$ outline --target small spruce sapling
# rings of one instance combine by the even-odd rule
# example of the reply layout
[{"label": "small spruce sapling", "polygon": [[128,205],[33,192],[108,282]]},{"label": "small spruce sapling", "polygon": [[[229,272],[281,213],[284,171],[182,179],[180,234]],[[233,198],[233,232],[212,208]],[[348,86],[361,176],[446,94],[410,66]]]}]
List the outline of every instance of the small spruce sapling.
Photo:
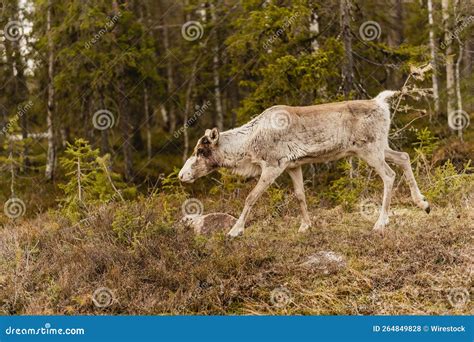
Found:
[{"label": "small spruce sapling", "polygon": [[106,155],[101,157],[98,149],[93,149],[87,141],[83,139],[76,139],[72,145],[68,143],[64,157],[60,159],[60,165],[65,171],[67,182],[58,186],[64,191],[65,197],[62,201],[65,214],[74,221],[79,219],[88,212],[88,206],[92,204],[104,203],[116,200],[124,201],[124,193],[130,194],[134,194],[134,188],[128,188],[119,175],[111,171],[110,164],[110,156]]},{"label": "small spruce sapling", "polygon": [[7,171],[10,176],[10,198],[16,198],[15,187],[15,178],[18,170],[22,171],[21,170],[24,164],[23,155],[25,141],[21,139],[14,139],[20,131],[18,124],[14,121],[12,121],[9,126],[7,132],[5,136],[5,140],[3,148],[8,152],[8,157],[0,157],[0,163],[5,166],[5,171]]}]

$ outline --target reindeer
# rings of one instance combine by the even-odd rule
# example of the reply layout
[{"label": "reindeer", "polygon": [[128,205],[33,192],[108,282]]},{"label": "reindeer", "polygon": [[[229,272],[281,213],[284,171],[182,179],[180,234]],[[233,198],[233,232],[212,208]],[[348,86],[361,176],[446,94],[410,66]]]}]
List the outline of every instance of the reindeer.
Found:
[{"label": "reindeer", "polygon": [[306,232],[311,226],[311,221],[308,213],[304,190],[302,164],[327,162],[350,156],[356,156],[362,159],[376,171],[383,181],[384,186],[382,206],[373,230],[382,232],[389,221],[388,214],[395,173],[386,162],[392,163],[402,168],[410,189],[412,199],[417,206],[429,213],[431,208],[420,191],[412,171],[409,155],[404,152],[395,151],[389,147],[388,138],[390,123],[390,111],[388,100],[398,92],[392,91],[384,91],[371,100],[358,100],[299,107],[280,105],[271,107],[241,127],[222,132],[215,128],[206,130],[204,136],[199,139],[193,153],[179,172],[179,179],[183,182],[192,182],[222,167],[230,169],[235,173],[248,177],[260,176],[257,184],[247,197],[242,213],[228,234],[233,237],[243,233],[249,212],[263,192],[286,170],[292,180],[295,194],[300,206],[302,217],[299,232]]}]

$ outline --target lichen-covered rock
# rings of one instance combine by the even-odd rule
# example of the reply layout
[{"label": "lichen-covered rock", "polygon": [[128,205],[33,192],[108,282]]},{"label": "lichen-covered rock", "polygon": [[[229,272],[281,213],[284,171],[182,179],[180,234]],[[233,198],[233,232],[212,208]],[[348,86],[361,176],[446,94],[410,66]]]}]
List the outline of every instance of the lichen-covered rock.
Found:
[{"label": "lichen-covered rock", "polygon": [[236,218],[228,214],[224,213],[211,213],[204,215],[185,215],[181,221],[185,226],[193,229],[196,234],[201,235],[209,235],[217,232],[230,230],[237,220]]},{"label": "lichen-covered rock", "polygon": [[325,275],[335,273],[345,268],[347,263],[343,256],[331,251],[321,251],[317,253],[309,256],[306,261],[301,264],[302,267],[317,271]]}]

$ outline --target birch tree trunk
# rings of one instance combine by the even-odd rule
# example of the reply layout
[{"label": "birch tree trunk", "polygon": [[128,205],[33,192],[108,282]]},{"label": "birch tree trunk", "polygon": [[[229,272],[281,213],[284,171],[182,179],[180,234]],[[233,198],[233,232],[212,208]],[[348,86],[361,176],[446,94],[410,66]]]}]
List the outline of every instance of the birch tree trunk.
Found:
[{"label": "birch tree trunk", "polygon": [[[29,96],[29,91],[27,85],[28,81],[25,75],[26,63],[24,53],[21,48],[22,44],[21,39],[15,39],[9,40],[2,36],[2,41],[0,49],[2,54],[1,63],[1,73],[4,81],[9,80],[13,80],[8,84],[2,84],[2,95],[6,98],[5,105],[12,108],[14,107],[15,117],[18,121],[21,132],[21,139],[25,141],[28,137],[28,110],[21,110],[21,114],[19,114],[20,108],[23,108]],[[20,15],[20,7],[19,0],[11,0],[8,7],[5,3],[0,10],[3,18],[9,18],[19,22],[23,21]],[[19,166],[22,173],[29,165],[29,157],[28,144],[24,143],[20,152],[23,163]],[[0,128],[6,127],[3,124]]]},{"label": "birch tree trunk", "polygon": [[[463,57],[463,48],[462,44],[458,38],[459,45],[458,58],[456,64],[455,70],[456,74],[456,88],[457,110],[459,111],[463,111],[462,100],[461,88],[460,79],[461,79],[460,72],[460,67]],[[464,130],[460,129],[458,131],[458,135],[461,140],[463,140],[463,131]]]},{"label": "birch tree trunk", "polygon": [[344,94],[346,99],[348,99],[350,92],[353,88],[353,64],[352,47],[352,43],[350,27],[350,0],[340,0],[340,15],[341,29],[343,38],[345,54],[345,60],[342,67],[342,74],[344,82]]},{"label": "birch tree trunk", "polygon": [[159,107],[162,119],[165,126],[166,127],[170,126],[169,125],[169,118],[167,110],[165,105],[164,104],[160,104]]},{"label": "birch tree trunk", "polygon": [[[27,101],[29,92],[27,86],[26,87],[27,81],[25,75],[25,66],[22,55],[20,45],[18,42],[14,42],[13,46],[15,65],[16,76],[15,80],[16,84],[16,88],[18,92],[18,97],[19,101],[23,104]],[[23,110],[20,121],[20,125],[21,129],[22,139],[26,141],[28,137],[28,110]],[[26,142],[23,147],[22,153],[23,157],[23,165],[25,168],[29,166],[29,156],[28,145]]]},{"label": "birch tree trunk", "polygon": [[450,18],[451,20],[450,11],[450,0],[442,0],[442,12],[444,32],[444,43],[446,46],[445,52],[446,60],[446,79],[447,101],[447,116],[452,115],[455,110],[455,89],[454,66],[454,58],[452,48],[452,41],[450,31]]},{"label": "birch tree trunk", "polygon": [[[186,92],[185,99],[185,109],[183,121],[183,138],[184,142],[182,159],[184,164],[188,158],[189,148],[188,122],[188,120],[192,105],[192,93],[196,77],[195,75],[199,58],[194,61],[194,63]],[[191,17],[189,13],[186,16],[186,21],[190,21]],[[187,7],[189,5],[189,1],[188,0],[184,1]]]},{"label": "birch tree trunk", "polygon": [[318,36],[320,32],[319,27],[319,18],[316,12],[316,9],[313,9],[311,15],[309,27],[310,35],[312,37],[311,44],[312,51],[315,52],[319,50],[319,43],[317,39],[317,35]]},{"label": "birch tree trunk", "polygon": [[54,128],[53,124],[54,120],[54,105],[55,91],[53,82],[54,80],[54,44],[51,30],[52,22],[52,1],[48,0],[47,7],[47,23],[48,45],[48,89],[47,112],[47,129],[48,135],[47,142],[48,140],[47,156],[45,174],[46,179],[49,180],[53,179],[55,166],[55,149]]},{"label": "birch tree trunk", "polygon": [[459,42],[459,52],[455,70],[456,74],[456,92],[457,106],[457,110],[463,110],[462,105],[462,98],[461,91],[460,78],[461,80],[460,72],[460,68],[463,56],[463,47],[461,42]]},{"label": "birch tree trunk", "polygon": [[[352,41],[350,27],[350,0],[340,0],[340,17],[341,29],[343,37],[345,56],[345,60],[342,67],[342,74],[344,82],[343,86],[343,90],[345,98],[348,99],[351,91],[353,88],[353,66],[352,45]],[[349,158],[350,167],[349,177],[353,179],[354,164],[352,158]]]},{"label": "birch tree trunk", "polygon": [[196,79],[195,75],[197,70],[198,62],[200,60],[196,60],[193,67],[191,77],[189,81],[187,90],[186,91],[185,104],[185,108],[183,128],[184,128],[183,133],[184,144],[183,155],[183,162],[187,161],[189,150],[188,122],[189,115],[192,107],[192,95]]},{"label": "birch tree trunk", "polygon": [[439,90],[437,71],[438,69],[437,67],[435,37],[434,30],[433,11],[432,0],[428,0],[428,10],[429,32],[429,41],[431,57],[431,62],[433,70],[432,75],[432,81],[433,93],[435,112],[436,116],[440,111]]},{"label": "birch tree trunk", "polygon": [[[458,57],[455,66],[455,82],[457,106],[457,111],[462,112],[463,110],[462,102],[461,85],[461,80],[460,71],[461,63],[463,59],[463,45],[459,36],[456,37],[458,44]],[[460,0],[455,0],[453,15],[454,15],[454,18],[457,18],[460,10]],[[463,141],[463,128],[458,129],[458,137]]]},{"label": "birch tree trunk", "polygon": [[[17,94],[16,100],[24,105],[28,97],[28,89],[26,85],[27,81],[24,72],[25,68],[19,44],[17,42],[13,42],[12,47],[13,51],[14,67],[14,74],[16,74],[15,81],[15,86]],[[28,137],[28,110],[23,110],[20,119],[20,126],[22,138],[25,142]],[[29,157],[28,145],[29,144],[25,143],[21,152],[23,161],[22,169],[29,166]]]},{"label": "birch tree trunk", "polygon": [[211,14],[214,25],[215,37],[214,45],[213,64],[214,93],[215,100],[216,114],[216,125],[221,132],[224,126],[224,119],[222,105],[222,100],[220,84],[219,67],[220,69],[220,60],[219,37],[217,27],[217,15],[215,5],[211,3]]},{"label": "birch tree trunk", "polygon": [[[169,56],[170,43],[169,38],[169,31],[165,20],[163,18],[163,43],[165,51],[165,54],[167,54],[166,61],[167,86],[168,97],[172,97],[174,90],[174,79],[173,66],[171,56]],[[165,123],[170,133],[174,132],[176,128],[176,116],[175,112],[174,101],[168,101],[169,105],[168,110],[165,110],[166,116],[166,121]]]}]

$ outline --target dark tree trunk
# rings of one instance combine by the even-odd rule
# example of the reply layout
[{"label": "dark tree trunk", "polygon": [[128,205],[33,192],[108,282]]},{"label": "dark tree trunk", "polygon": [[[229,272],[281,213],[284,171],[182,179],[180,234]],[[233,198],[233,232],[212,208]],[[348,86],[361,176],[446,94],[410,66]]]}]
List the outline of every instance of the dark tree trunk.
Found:
[{"label": "dark tree trunk", "polygon": [[[133,126],[131,121],[130,112],[130,103],[127,97],[123,97],[122,101],[120,103],[121,116],[120,125],[121,130],[122,134],[122,148],[124,160],[124,164],[125,178],[130,181],[133,177],[133,160],[132,156],[133,136]],[[121,89],[124,94],[125,88],[123,84],[120,85]]]},{"label": "dark tree trunk", "polygon": [[345,58],[344,62],[342,66],[342,74],[344,82],[343,85],[343,89],[345,98],[348,99],[351,91],[353,88],[354,69],[353,65],[352,46],[352,40],[350,28],[350,0],[340,0],[340,16],[341,28],[343,39],[345,54]]}]

